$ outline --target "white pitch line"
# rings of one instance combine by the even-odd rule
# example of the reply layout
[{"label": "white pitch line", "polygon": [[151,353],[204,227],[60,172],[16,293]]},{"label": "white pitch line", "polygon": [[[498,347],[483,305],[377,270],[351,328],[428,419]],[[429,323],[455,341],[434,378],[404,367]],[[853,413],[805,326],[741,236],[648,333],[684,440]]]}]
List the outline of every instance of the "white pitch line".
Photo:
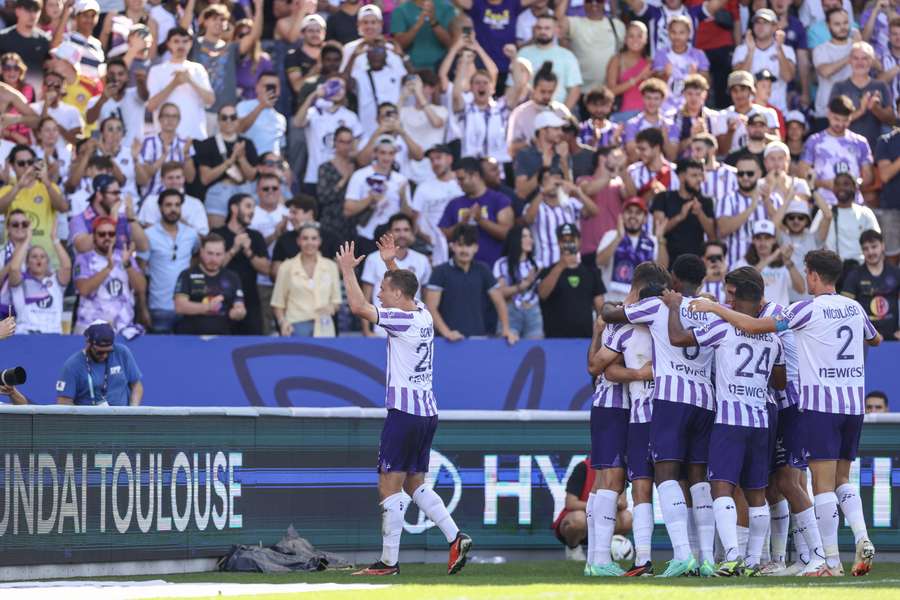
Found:
[{"label": "white pitch line", "polygon": [[44,600],[50,596],[72,600],[139,600],[151,598],[186,598],[264,594],[275,594],[363,590],[367,591],[389,587],[388,585],[323,583],[319,584],[300,583],[296,584],[250,584],[228,583],[170,583],[160,580],[144,582],[89,582],[77,583],[69,581],[0,584],[0,592],[5,600]]}]

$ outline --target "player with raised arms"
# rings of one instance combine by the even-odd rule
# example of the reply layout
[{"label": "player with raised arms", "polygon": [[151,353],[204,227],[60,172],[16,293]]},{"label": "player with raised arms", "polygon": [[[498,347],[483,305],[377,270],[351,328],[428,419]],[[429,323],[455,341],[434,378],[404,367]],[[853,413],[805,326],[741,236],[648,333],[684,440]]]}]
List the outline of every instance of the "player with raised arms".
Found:
[{"label": "player with raised arms", "polygon": [[856,457],[864,416],[864,344],[879,345],[882,338],[857,302],[836,293],[835,286],[843,267],[840,257],[830,250],[812,250],[805,257],[807,289],[814,299],[795,302],[782,316],[755,318],[704,299],[691,301],[691,311],[712,313],[750,334],[772,333],[789,329],[795,332],[799,357],[799,423],[805,434],[804,446],[812,474],[815,511],[824,547],[825,561],[819,560],[805,574],[811,576],[843,576],[838,547],[839,504],[853,531],[856,542],[856,554],[852,571],[853,575],[864,575],[870,571],[875,549],[868,536],[858,489],[849,482],[851,464]]},{"label": "player with raised arms", "polygon": [[399,573],[399,548],[405,512],[411,500],[443,532],[449,544],[448,574],[452,575],[463,569],[472,541],[468,535],[461,533],[440,497],[425,481],[433,438],[438,424],[437,404],[432,390],[434,333],[432,315],[414,299],[420,283],[410,270],[398,269],[394,259],[396,252],[392,236],[388,233],[376,243],[388,270],[378,292],[381,309],[367,302],[357,279],[355,269],[366,257],[355,257],[354,242],[343,243],[336,257],[345,282],[348,303],[353,314],[385,329],[387,336],[386,406],[388,412],[382,432],[378,458],[379,492],[382,515],[383,546],[381,559],[355,575],[394,575]]},{"label": "player with raised arms", "polygon": [[[613,337],[603,350],[616,353],[617,359],[610,362],[604,372],[605,379],[610,382],[626,385],[630,408],[625,454],[626,458],[627,476],[632,485],[633,515],[633,532],[635,544],[634,565],[623,575],[633,577],[654,575],[651,559],[651,541],[654,524],[652,502],[654,470],[650,452],[650,426],[654,389],[652,365],[652,340],[646,326],[627,324],[621,326],[621,333]],[[630,292],[625,301],[626,305],[653,296],[660,296],[665,288],[670,287],[671,279],[667,271],[655,262],[648,261],[639,264],[634,270]]]},{"label": "player with raised arms", "polygon": [[[720,318],[711,320],[701,327],[684,328],[678,312],[684,298],[676,292],[665,292],[664,300],[669,308],[669,338],[672,346],[712,348],[715,352],[716,415],[709,442],[708,476],[712,489],[716,527],[725,552],[725,558],[716,571],[719,576],[755,575],[758,571],[763,544],[769,526],[770,514],[765,495],[771,464],[768,403],[770,382],[774,389],[785,389],[786,377],[781,339],[773,333],[750,335]],[[737,312],[756,317],[762,313],[765,283],[757,270],[751,267],[742,267],[729,273],[725,278],[726,295]],[[740,484],[749,506],[749,522],[750,534],[746,558],[740,555],[737,531],[737,509],[734,499],[735,489]]]},{"label": "player with raised arms", "polygon": [[[658,297],[650,297],[628,306],[620,307],[606,304],[601,314],[605,322],[641,324],[647,325],[653,341],[654,400],[650,431],[651,452],[654,463],[654,473],[663,517],[673,548],[674,556],[660,577],[676,577],[697,571],[702,576],[714,576],[715,568],[713,552],[715,525],[710,487],[706,480],[709,438],[713,423],[715,407],[714,390],[711,382],[713,351],[709,348],[675,348],[669,343],[668,330],[669,307]],[[698,293],[706,272],[704,262],[697,255],[685,254],[677,258],[672,267],[673,287],[685,296],[678,312],[685,326],[702,327],[710,319],[706,315],[689,311],[688,304]],[[689,533],[689,509],[680,482],[685,465],[693,506],[692,510],[697,529],[701,563],[692,554]]]}]

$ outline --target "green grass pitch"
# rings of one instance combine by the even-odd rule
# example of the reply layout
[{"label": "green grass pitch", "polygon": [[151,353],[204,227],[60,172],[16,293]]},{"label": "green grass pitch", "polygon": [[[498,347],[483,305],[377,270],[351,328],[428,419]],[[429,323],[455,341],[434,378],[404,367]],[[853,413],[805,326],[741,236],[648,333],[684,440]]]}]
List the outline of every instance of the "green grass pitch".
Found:
[{"label": "green grass pitch", "polygon": [[848,575],[842,578],[774,578],[770,577],[705,579],[689,578],[665,579],[585,578],[582,574],[583,564],[569,561],[517,562],[499,565],[470,564],[458,575],[448,578],[445,566],[438,564],[402,564],[399,576],[376,578],[352,577],[349,572],[269,574],[211,573],[163,576],[164,580],[176,582],[285,583],[364,583],[390,585],[384,589],[244,596],[220,596],[216,599],[279,600],[308,599],[346,600],[358,598],[377,600],[485,599],[500,600],[517,598],[534,599],[584,599],[641,600],[645,598],[665,600],[727,600],[738,599],[766,600],[771,598],[797,600],[897,600],[900,596],[900,563],[876,563],[872,573],[862,578],[849,577],[849,564],[845,564]]}]

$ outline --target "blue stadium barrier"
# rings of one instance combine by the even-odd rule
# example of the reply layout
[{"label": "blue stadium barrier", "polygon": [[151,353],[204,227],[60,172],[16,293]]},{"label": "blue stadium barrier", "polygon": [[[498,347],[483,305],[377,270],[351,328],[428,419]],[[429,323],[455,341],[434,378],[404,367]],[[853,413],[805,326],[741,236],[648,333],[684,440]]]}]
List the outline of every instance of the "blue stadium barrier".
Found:
[{"label": "blue stadium barrier", "polygon": [[[326,340],[248,337],[145,336],[128,343],[144,375],[146,404],[151,406],[382,407],[384,395],[385,341],[350,337]],[[497,410],[528,409],[576,410],[588,407],[591,389],[586,370],[587,340],[548,340],[519,343],[511,348],[502,341],[474,339],[451,344],[438,339],[435,351],[435,388],[440,409]],[[66,357],[84,347],[80,336],[23,335],[0,342],[0,368],[22,365],[28,372],[28,382],[20,388],[32,402],[46,404],[55,402],[55,385]],[[880,389],[900,402],[900,389],[891,373],[900,362],[900,343],[887,343],[869,350],[867,366],[867,390]]]}]

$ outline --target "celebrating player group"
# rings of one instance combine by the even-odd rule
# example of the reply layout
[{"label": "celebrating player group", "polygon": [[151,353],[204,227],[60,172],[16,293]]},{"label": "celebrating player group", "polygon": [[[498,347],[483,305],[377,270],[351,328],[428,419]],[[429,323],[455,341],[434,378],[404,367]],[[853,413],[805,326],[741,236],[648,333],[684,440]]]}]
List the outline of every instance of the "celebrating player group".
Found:
[{"label": "celebrating player group", "polygon": [[[662,515],[675,554],[660,577],[768,575],[843,576],[838,547],[839,507],[853,531],[857,548],[851,574],[866,575],[876,552],[868,537],[858,490],[849,482],[851,462],[856,458],[864,414],[864,344],[878,345],[882,340],[857,302],[834,293],[843,265],[837,253],[816,249],[805,256],[807,288],[814,298],[783,307],[765,300],[763,276],[753,267],[736,268],[725,277],[726,304],[699,296],[706,267],[697,255],[680,255],[670,273],[650,261],[635,267],[630,292],[623,306],[604,305],[591,345],[588,370],[597,378],[591,413],[591,465],[598,473],[587,503],[588,551],[586,576],[639,576],[655,574],[650,558],[652,484],[656,484]],[[626,475],[632,484],[635,564],[627,573],[610,558],[618,495],[624,492]],[[791,533],[798,553],[795,563],[786,565],[787,534]],[[813,499],[807,494],[806,467],[812,474]]]}]

